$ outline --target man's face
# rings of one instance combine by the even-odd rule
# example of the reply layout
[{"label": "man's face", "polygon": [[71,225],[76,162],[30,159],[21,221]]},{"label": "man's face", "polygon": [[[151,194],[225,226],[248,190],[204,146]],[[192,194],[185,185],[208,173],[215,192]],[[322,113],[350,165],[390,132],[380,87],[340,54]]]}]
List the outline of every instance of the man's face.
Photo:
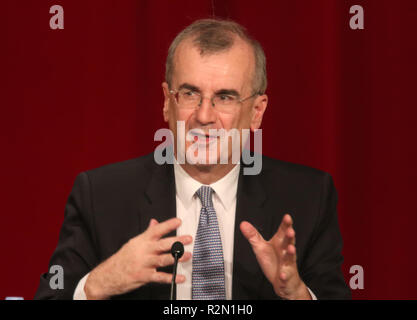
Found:
[{"label": "man's face", "polygon": [[[259,128],[267,103],[266,95],[256,96],[236,105],[231,112],[223,112],[212,106],[210,98],[223,92],[229,92],[237,95],[240,100],[253,95],[253,76],[255,67],[253,49],[242,40],[236,39],[234,44],[229,50],[218,53],[201,56],[198,48],[194,46],[190,40],[185,40],[177,47],[174,59],[174,73],[171,80],[171,89],[167,83],[163,83],[165,99],[163,114],[165,121],[169,122],[169,128],[174,132],[175,144],[177,140],[177,121],[184,121],[186,134],[194,129],[199,129],[208,135],[210,129],[222,129],[229,130],[234,128],[239,130],[246,129],[254,130]],[[168,90],[177,89],[184,87],[195,89],[204,98],[201,105],[193,109],[185,109],[178,106],[173,95]],[[220,138],[211,139],[203,138],[204,144],[198,147],[206,148],[208,153],[209,145],[213,145],[213,141],[219,145]],[[185,141],[185,152],[195,142]],[[220,145],[217,149],[217,163],[220,163]],[[228,152],[228,157],[230,162],[232,149],[230,144]]]}]

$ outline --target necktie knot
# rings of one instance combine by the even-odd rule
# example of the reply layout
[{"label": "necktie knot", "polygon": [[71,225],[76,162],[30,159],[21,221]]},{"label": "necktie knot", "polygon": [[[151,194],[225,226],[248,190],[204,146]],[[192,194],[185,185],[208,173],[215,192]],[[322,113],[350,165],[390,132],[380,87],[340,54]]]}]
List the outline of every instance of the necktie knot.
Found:
[{"label": "necktie knot", "polygon": [[213,191],[213,190],[211,187],[202,185],[196,192],[197,195],[200,199],[201,203],[204,208],[209,208],[213,207],[212,197]]}]

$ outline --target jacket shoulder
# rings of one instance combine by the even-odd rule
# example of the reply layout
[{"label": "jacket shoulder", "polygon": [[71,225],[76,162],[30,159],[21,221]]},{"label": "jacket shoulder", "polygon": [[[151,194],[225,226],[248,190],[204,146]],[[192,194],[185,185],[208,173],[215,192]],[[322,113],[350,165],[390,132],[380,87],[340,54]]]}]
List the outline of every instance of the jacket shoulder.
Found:
[{"label": "jacket shoulder", "polygon": [[93,188],[98,188],[100,189],[105,188],[111,190],[129,187],[130,186],[143,186],[148,180],[155,164],[153,156],[153,153],[151,153],[140,157],[106,165],[83,172],[87,175],[89,181]]},{"label": "jacket shoulder", "polygon": [[314,181],[321,181],[325,178],[330,176],[330,174],[324,171],[311,167],[304,165],[289,162],[272,158],[267,156],[263,156],[263,169],[262,171],[264,175],[268,175],[284,177],[291,179],[300,180],[300,179],[305,181],[309,180]]}]

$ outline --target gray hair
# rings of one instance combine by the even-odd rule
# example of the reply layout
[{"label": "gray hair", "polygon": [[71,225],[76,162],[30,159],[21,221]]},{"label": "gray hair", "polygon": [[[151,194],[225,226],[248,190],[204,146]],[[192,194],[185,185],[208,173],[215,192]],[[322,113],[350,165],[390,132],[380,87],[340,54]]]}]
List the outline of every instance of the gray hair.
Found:
[{"label": "gray hair", "polygon": [[187,27],[178,34],[169,47],[166,63],[166,68],[165,79],[170,87],[174,68],[174,58],[175,52],[179,44],[185,39],[192,38],[193,44],[199,48],[201,55],[208,54],[212,54],[230,49],[233,46],[235,37],[238,36],[252,47],[254,51],[255,61],[255,72],[253,82],[254,93],[264,94],[267,86],[266,65],[266,60],[264,52],[259,42],[249,36],[245,28],[237,23],[229,20],[211,19],[202,19],[196,21]]}]

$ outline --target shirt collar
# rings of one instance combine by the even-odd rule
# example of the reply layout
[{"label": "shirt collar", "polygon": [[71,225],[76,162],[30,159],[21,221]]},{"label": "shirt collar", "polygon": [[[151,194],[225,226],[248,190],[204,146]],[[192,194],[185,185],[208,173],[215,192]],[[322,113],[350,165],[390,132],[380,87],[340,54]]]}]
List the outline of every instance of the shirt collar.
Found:
[{"label": "shirt collar", "polygon": [[[236,198],[237,189],[237,185],[240,169],[240,164],[237,164],[231,171],[219,180],[209,185],[214,190],[216,195],[225,209],[228,210],[232,205]],[[192,178],[174,159],[174,169],[176,189],[176,193],[186,209],[190,207],[194,196],[196,192],[203,184]]]}]

